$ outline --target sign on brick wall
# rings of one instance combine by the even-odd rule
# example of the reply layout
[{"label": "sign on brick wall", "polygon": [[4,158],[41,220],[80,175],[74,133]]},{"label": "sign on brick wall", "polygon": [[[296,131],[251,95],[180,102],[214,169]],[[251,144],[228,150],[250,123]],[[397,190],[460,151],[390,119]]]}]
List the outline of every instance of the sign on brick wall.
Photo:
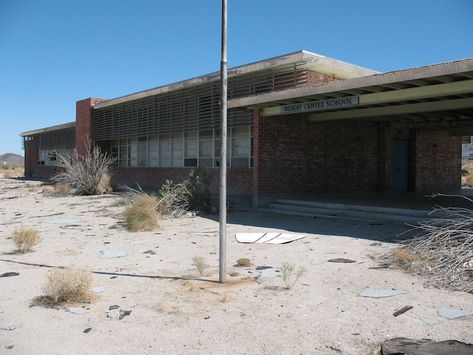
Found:
[{"label": "sign on brick wall", "polygon": [[352,96],[346,97],[329,99],[286,105],[274,107],[265,108],[263,112],[265,116],[274,115],[283,115],[287,114],[308,112],[328,110],[347,107],[359,105],[359,96]]}]

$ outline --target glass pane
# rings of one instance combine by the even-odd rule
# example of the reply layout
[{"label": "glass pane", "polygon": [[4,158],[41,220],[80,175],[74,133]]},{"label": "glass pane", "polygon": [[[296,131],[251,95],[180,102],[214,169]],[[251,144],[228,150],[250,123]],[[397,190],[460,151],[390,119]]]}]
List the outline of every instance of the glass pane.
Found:
[{"label": "glass pane", "polygon": [[170,142],[170,136],[168,135],[161,135],[159,138],[159,156],[160,166],[170,166],[171,149]]},{"label": "glass pane", "polygon": [[242,138],[233,138],[232,141],[232,156],[235,157],[247,157],[250,155],[249,152],[249,144],[248,139],[249,138],[246,137]]},{"label": "glass pane", "polygon": [[207,140],[203,141],[200,141],[199,148],[199,157],[212,157],[212,140]]},{"label": "glass pane", "polygon": [[187,167],[196,167],[197,165],[197,159],[195,158],[188,158],[184,159],[184,166]]},{"label": "glass pane", "polygon": [[199,159],[199,167],[212,167],[213,159],[211,158],[206,158],[202,159],[203,158]]},{"label": "glass pane", "polygon": [[232,128],[232,136],[248,136],[249,131],[249,127],[248,126],[245,126],[241,127],[236,127]]}]

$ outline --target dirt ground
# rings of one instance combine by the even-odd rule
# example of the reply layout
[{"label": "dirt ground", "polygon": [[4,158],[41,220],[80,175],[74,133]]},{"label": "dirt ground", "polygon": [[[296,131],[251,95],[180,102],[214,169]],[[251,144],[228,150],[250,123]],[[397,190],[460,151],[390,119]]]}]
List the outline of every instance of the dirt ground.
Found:
[{"label": "dirt ground", "polygon": [[[0,178],[0,272],[19,272],[18,276],[0,278],[0,353],[13,354],[255,354],[370,354],[381,341],[394,337],[427,338],[438,340],[453,339],[473,343],[473,316],[449,321],[438,314],[440,308],[457,307],[473,311],[473,294],[424,287],[425,280],[394,269],[371,269],[378,264],[372,258],[396,246],[391,242],[407,227],[395,224],[374,224],[326,219],[314,219],[264,214],[251,211],[234,211],[229,216],[228,241],[228,272],[237,272],[224,287],[217,283],[218,224],[215,216],[191,217],[163,220],[159,231],[132,233],[125,231],[119,223],[123,207],[117,194],[94,197],[48,197],[42,193],[38,182]],[[70,313],[63,306],[56,309],[30,305],[32,299],[40,294],[50,268],[29,264],[45,264],[51,266],[78,266],[94,271],[94,286],[104,288],[94,303],[82,305],[89,312],[81,315]],[[234,232],[285,231],[308,234],[306,238],[284,245],[258,244],[238,244]],[[256,266],[278,266],[287,261],[306,268],[306,272],[291,290],[283,290],[281,277],[262,277]],[[10,231],[21,226],[32,226],[40,232],[42,241],[32,252],[22,255],[15,253]],[[360,292],[367,286],[407,290],[407,294],[378,299],[360,297]],[[194,256],[203,256],[210,266],[201,280],[191,262]],[[132,313],[122,319],[108,317],[106,312],[112,304]],[[244,268],[230,266],[240,257],[250,258],[252,266]],[[103,258],[102,251],[119,250],[128,255],[118,258]],[[357,263],[346,264],[326,262],[333,258],[351,258]],[[391,315],[395,310],[409,304],[413,309],[397,317]],[[426,316],[434,317],[439,323],[431,326],[420,319]]]}]

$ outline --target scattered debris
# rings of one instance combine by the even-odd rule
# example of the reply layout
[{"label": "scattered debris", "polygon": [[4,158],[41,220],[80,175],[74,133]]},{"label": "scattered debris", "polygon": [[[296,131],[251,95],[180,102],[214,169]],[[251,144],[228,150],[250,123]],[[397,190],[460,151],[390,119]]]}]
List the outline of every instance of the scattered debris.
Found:
[{"label": "scattered debris", "polygon": [[102,254],[102,258],[118,258],[123,257],[127,255],[127,253],[119,250],[106,250],[101,252]]},{"label": "scattered debris", "polygon": [[152,250],[148,250],[144,252],[143,253],[143,254],[147,254],[156,255],[156,252]]},{"label": "scattered debris", "polygon": [[121,320],[125,317],[130,315],[131,314],[131,310],[120,310],[119,320]]},{"label": "scattered debris", "polygon": [[12,331],[22,326],[22,324],[17,324],[19,325],[15,325],[4,327],[0,327],[0,330],[8,331]]},{"label": "scattered debris", "polygon": [[130,240],[126,242],[130,245],[139,245],[147,243],[147,241],[143,240]]},{"label": "scattered debris", "polygon": [[105,291],[105,287],[101,286],[102,287],[93,287],[91,290],[95,293],[103,293]]},{"label": "scattered debris", "polygon": [[93,329],[90,327],[85,329],[84,329],[83,333],[87,334],[88,333]]},{"label": "scattered debris", "polygon": [[281,271],[275,268],[271,267],[270,268],[266,268],[262,270],[261,271],[261,277],[274,277],[281,276]]},{"label": "scattered debris", "polygon": [[272,266],[266,266],[262,265],[264,266],[258,266],[257,265],[256,270],[260,271],[258,270],[263,270],[272,268]]},{"label": "scattered debris", "polygon": [[256,243],[279,244],[284,244],[292,242],[306,237],[306,234],[279,233],[275,232],[273,233],[236,233],[235,238],[238,243]]},{"label": "scattered debris", "polygon": [[457,308],[444,308],[439,310],[438,311],[439,315],[450,320],[451,320],[464,317],[471,316],[473,315],[473,313],[469,311]]},{"label": "scattered debris", "polygon": [[367,287],[361,291],[360,296],[364,297],[375,298],[381,298],[390,297],[403,294],[409,293],[405,290],[397,289],[399,290],[393,289],[386,289],[375,287]]},{"label": "scattered debris", "polygon": [[109,310],[113,310],[118,309],[121,307],[118,305],[111,305],[109,308]]},{"label": "scattered debris", "polygon": [[314,259],[311,261],[311,265],[316,266],[318,266],[323,264],[323,261],[319,261],[319,260]]},{"label": "scattered debris", "polygon": [[431,340],[414,340],[403,338],[396,338],[385,341],[381,346],[381,355],[395,355],[399,354],[418,355],[423,355],[427,354],[432,355],[448,355],[452,354],[461,355],[467,355],[472,354],[473,348],[473,344],[468,344],[454,340],[448,340],[439,342],[435,342]]},{"label": "scattered debris", "polygon": [[409,306],[407,305],[397,310],[393,313],[393,316],[396,317],[412,309],[413,307],[414,306]]},{"label": "scattered debris", "polygon": [[79,315],[82,315],[90,312],[86,309],[81,307],[66,307],[66,310],[70,312],[71,313]]},{"label": "scattered debris", "polygon": [[381,264],[377,266],[370,267],[367,269],[386,269],[390,268],[390,264],[388,263],[384,263],[382,264]]},{"label": "scattered debris", "polygon": [[328,262],[335,263],[356,263],[356,261],[350,259],[340,258],[336,258],[332,259],[329,259]]},{"label": "scattered debris", "polygon": [[0,274],[0,277],[10,277],[17,276],[20,274],[17,272],[6,272],[2,274]]},{"label": "scattered debris", "polygon": [[435,325],[440,323],[440,321],[435,318],[431,316],[424,316],[420,318],[423,322],[429,325]]}]

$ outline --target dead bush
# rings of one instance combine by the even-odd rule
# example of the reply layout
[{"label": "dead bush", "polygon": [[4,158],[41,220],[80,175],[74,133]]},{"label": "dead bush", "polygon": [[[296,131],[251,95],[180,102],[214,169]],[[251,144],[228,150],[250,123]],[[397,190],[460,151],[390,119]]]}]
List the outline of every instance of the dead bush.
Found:
[{"label": "dead bush", "polygon": [[400,248],[396,248],[393,252],[393,255],[397,262],[402,265],[408,265],[414,262],[419,260],[419,256],[409,251],[404,248],[398,247]]},{"label": "dead bush", "polygon": [[[410,233],[418,233],[415,237],[403,242],[403,247],[382,257],[386,260],[396,262],[407,271],[425,276],[431,284],[437,287],[443,287],[466,292],[473,292],[473,201],[463,196],[449,196],[466,199],[472,208],[438,207],[432,212],[432,219],[421,222],[414,226]],[[435,195],[445,197],[447,195]]]},{"label": "dead bush", "polygon": [[199,273],[200,276],[203,276],[205,271],[208,266],[204,258],[200,256],[194,256],[192,260],[193,260],[193,264],[196,268]]},{"label": "dead bush", "polygon": [[236,262],[236,266],[241,267],[247,267],[251,266],[251,262],[250,259],[246,258],[239,258]]},{"label": "dead bush", "polygon": [[73,154],[64,156],[60,154],[57,157],[57,165],[59,173],[53,176],[53,181],[71,186],[75,193],[81,195],[99,195],[111,191],[110,182],[110,173],[111,167],[115,159],[108,154],[101,151],[99,147],[90,143],[86,143],[86,149],[84,155],[79,155],[76,149]]},{"label": "dead bush", "polygon": [[280,270],[282,275],[282,279],[284,283],[285,287],[283,287],[287,290],[291,289],[297,282],[299,279],[304,273],[306,271],[304,267],[299,267],[296,271],[296,267],[295,265],[291,263],[286,262],[281,265]]},{"label": "dead bush", "polygon": [[129,205],[125,207],[123,214],[125,221],[125,225],[128,230],[133,232],[142,231],[150,231],[156,229],[158,226],[158,214],[157,209],[158,201],[156,197],[145,193],[142,193],[129,202]]},{"label": "dead bush", "polygon": [[93,298],[90,290],[93,278],[91,272],[76,268],[70,267],[62,269],[57,269],[51,272],[47,276],[47,281],[43,289],[44,294],[43,299],[48,300],[51,304],[74,303],[81,303],[90,302]]},{"label": "dead bush", "polygon": [[58,197],[71,195],[72,189],[69,185],[62,183],[57,183],[53,185],[47,185],[41,186],[41,190],[42,189],[44,194],[50,196],[56,196]]},{"label": "dead bush", "polygon": [[39,234],[35,229],[31,228],[20,229],[14,230],[12,234],[13,240],[19,252],[23,253],[23,254],[31,250],[31,248],[37,245],[41,241]]}]

